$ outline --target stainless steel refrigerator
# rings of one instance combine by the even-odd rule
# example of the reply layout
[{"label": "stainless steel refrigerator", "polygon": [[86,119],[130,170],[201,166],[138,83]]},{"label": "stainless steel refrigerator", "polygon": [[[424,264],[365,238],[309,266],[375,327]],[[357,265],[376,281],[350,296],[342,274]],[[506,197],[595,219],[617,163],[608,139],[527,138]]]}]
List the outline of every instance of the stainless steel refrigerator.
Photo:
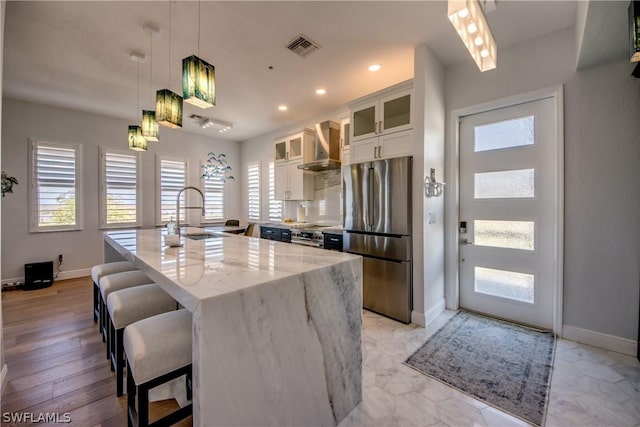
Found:
[{"label": "stainless steel refrigerator", "polygon": [[343,167],[343,207],[345,236],[344,251],[363,256],[363,300],[364,308],[406,323],[411,322],[412,298],[412,238],[411,234],[412,206],[411,195],[412,156],[354,164]]}]

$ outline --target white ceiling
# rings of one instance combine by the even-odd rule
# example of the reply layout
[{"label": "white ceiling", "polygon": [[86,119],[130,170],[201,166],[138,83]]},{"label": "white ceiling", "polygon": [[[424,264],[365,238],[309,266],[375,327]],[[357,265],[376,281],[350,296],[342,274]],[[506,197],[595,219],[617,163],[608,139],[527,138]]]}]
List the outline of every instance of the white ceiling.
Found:
[{"label": "white ceiling", "polygon": [[[206,1],[201,1],[200,57],[216,66],[217,106],[204,110],[185,104],[184,130],[239,141],[245,140],[340,107],[350,100],[413,77],[413,46],[427,43],[446,66],[472,60],[446,17],[446,1],[316,1],[282,2]],[[155,90],[167,87],[181,94],[181,59],[197,52],[198,28],[198,2],[172,1],[171,61],[169,65],[169,2],[87,1],[7,1],[6,10],[4,60],[4,96],[87,111],[137,121],[136,64],[129,59],[131,51],[143,52],[149,59],[150,39],[141,29],[147,21],[160,28],[161,35],[153,41],[153,83],[149,91],[149,60],[140,66],[140,108],[151,108]],[[503,1],[487,16],[498,46],[502,49],[574,25],[576,18],[576,3],[559,1]],[[286,44],[301,32],[321,45],[320,50],[303,59],[285,48]],[[234,129],[224,134],[200,128],[187,117],[193,113],[233,123]],[[381,72],[367,72],[367,66],[374,62],[382,64]],[[313,92],[318,87],[326,87],[328,94],[320,98]],[[290,110],[282,114],[276,107],[283,102]]]}]

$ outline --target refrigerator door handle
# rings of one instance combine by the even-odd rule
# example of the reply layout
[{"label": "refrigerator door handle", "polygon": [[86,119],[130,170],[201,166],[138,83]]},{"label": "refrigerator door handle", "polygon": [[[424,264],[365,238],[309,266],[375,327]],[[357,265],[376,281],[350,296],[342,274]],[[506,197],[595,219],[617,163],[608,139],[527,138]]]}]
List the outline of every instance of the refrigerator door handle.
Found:
[{"label": "refrigerator door handle", "polygon": [[374,225],[374,221],[373,200],[375,195],[373,186],[374,178],[374,169],[369,167],[368,172],[368,198],[367,196],[368,202],[368,226],[370,227],[370,231],[372,231]]}]

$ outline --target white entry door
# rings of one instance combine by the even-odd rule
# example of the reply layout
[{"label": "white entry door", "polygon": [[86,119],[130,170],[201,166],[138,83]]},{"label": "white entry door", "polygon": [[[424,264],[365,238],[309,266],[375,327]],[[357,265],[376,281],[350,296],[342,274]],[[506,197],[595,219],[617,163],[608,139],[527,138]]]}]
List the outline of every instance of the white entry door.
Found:
[{"label": "white entry door", "polygon": [[460,257],[459,261],[460,281],[460,307],[492,316],[547,329],[553,329],[554,298],[557,262],[556,252],[558,199],[557,130],[555,103],[553,97],[463,117],[460,122]]}]

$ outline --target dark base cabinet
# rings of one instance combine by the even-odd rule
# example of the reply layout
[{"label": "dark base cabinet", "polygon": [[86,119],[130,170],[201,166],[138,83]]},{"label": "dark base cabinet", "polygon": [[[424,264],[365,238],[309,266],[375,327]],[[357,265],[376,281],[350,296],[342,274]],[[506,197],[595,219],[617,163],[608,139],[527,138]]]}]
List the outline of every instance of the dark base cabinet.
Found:
[{"label": "dark base cabinet", "polygon": [[335,250],[342,252],[343,250],[343,234],[324,233],[324,249]]},{"label": "dark base cabinet", "polygon": [[291,232],[289,229],[285,229],[274,227],[268,227],[260,226],[260,237],[264,239],[286,242],[291,243]]}]

